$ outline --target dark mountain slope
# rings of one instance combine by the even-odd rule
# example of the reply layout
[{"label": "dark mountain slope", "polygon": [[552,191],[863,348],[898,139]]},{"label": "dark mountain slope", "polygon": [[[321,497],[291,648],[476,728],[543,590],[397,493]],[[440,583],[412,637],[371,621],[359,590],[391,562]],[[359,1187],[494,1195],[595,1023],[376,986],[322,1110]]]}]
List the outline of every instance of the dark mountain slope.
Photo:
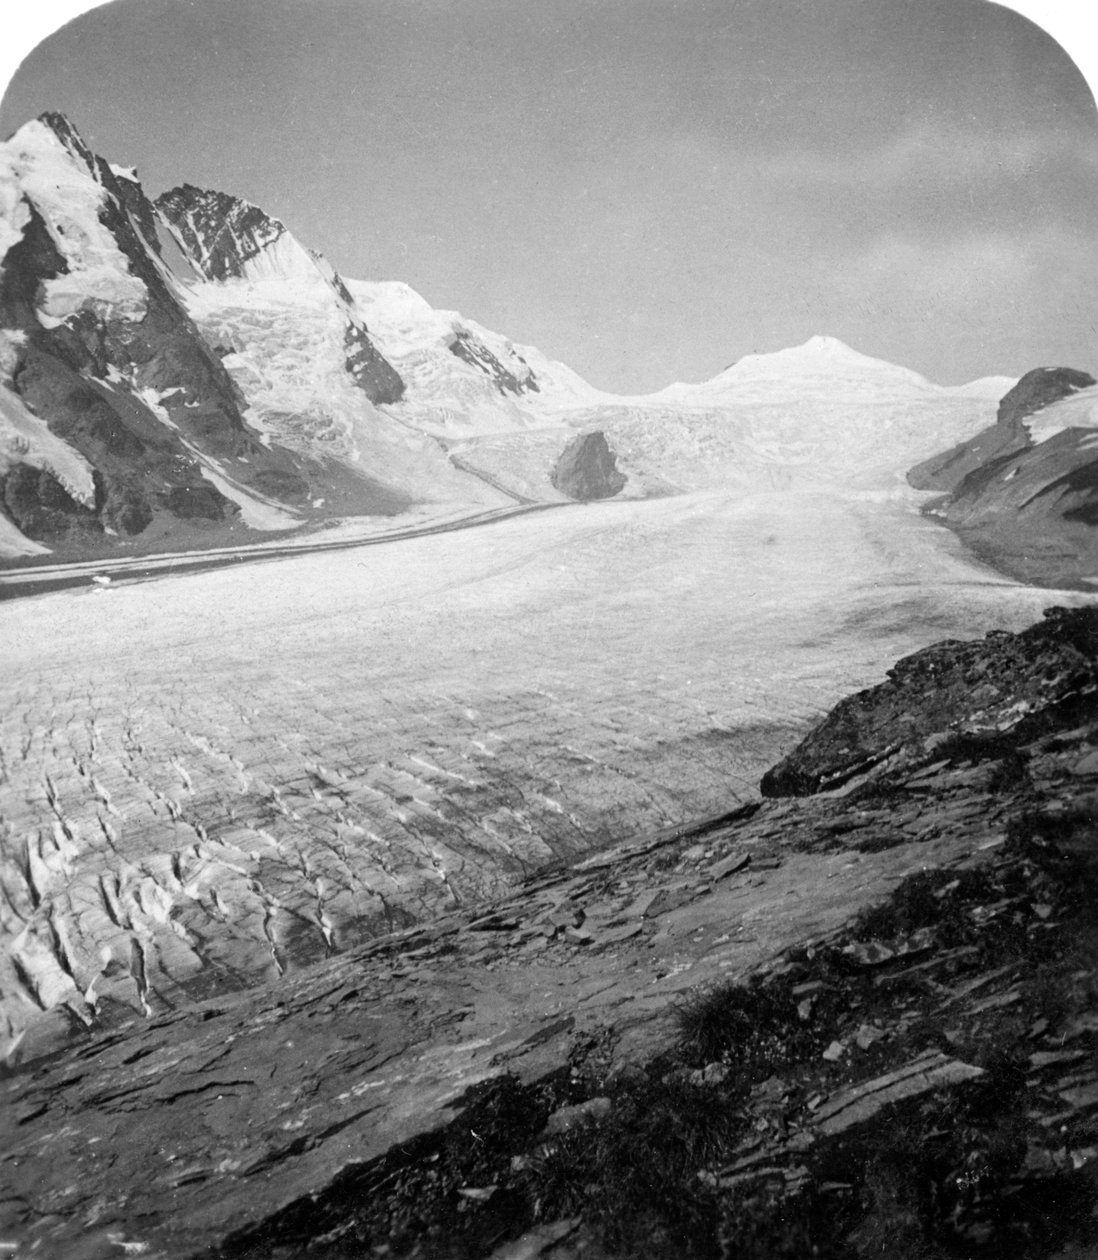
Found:
[{"label": "dark mountain slope", "polygon": [[1013,575],[1038,585],[1088,586],[1090,579],[1098,579],[1098,430],[1092,410],[1098,398],[1095,380],[1087,374],[1069,368],[1039,368],[1027,374],[1000,402],[997,423],[977,436],[911,468],[907,479],[915,488],[946,492],[927,509],[957,531],[978,555]]}]

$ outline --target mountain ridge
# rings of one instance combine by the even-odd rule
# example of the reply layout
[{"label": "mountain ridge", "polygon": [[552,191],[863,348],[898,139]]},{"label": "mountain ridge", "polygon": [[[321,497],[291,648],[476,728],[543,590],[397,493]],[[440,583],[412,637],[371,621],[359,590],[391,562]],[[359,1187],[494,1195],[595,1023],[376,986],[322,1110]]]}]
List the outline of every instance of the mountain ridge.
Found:
[{"label": "mountain ridge", "polygon": [[4,214],[0,215],[0,348],[0,548],[10,554],[79,556],[148,548],[217,546],[352,517],[389,517],[423,505],[479,511],[512,503],[569,501],[551,474],[574,437],[601,432],[624,481],[618,495],[634,497],[753,482],[775,490],[806,484],[883,484],[914,459],[981,427],[988,397],[980,383],[951,390],[823,336],[774,354],[749,356],[709,382],[633,396],[609,395],[543,355],[452,311],[436,310],[403,282],[346,279],[270,214],[239,197],[183,183],[150,200],[132,170],[95,156],[63,115],[45,115],[21,128],[3,147]]}]

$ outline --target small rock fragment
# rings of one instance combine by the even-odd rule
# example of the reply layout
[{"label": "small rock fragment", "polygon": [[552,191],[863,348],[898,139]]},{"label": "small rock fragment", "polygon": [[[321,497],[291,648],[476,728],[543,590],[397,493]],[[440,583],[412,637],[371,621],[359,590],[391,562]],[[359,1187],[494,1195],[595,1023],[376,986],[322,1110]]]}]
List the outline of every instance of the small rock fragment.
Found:
[{"label": "small rock fragment", "polygon": [[611,1100],[607,1097],[596,1097],[581,1103],[571,1105],[560,1108],[549,1116],[542,1135],[547,1137],[567,1132],[605,1117],[611,1109]]}]

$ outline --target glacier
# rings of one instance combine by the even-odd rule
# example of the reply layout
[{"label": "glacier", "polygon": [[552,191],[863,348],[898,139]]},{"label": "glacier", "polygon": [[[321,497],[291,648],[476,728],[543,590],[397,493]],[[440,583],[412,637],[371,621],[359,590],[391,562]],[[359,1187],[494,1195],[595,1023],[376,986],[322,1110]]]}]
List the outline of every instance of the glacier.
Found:
[{"label": "glacier", "polygon": [[[737,362],[711,380],[633,396],[609,395],[542,353],[428,301],[400,281],[346,279],[268,214],[236,197],[185,186],[150,200],[132,171],[97,160],[56,116],[22,129],[4,149],[0,204],[0,291],[9,293],[0,372],[0,479],[25,487],[29,470],[72,500],[35,539],[0,512],[0,594],[64,580],[71,588],[0,604],[4,855],[0,865],[0,1041],[11,1062],[50,1051],[80,1028],[117,1025],[201,996],[274,979],[365,938],[495,894],[534,869],[755,797],[757,779],[840,695],[879,680],[893,660],[940,638],[1025,626],[1051,594],[995,573],[919,510],[928,498],[903,482],[909,466],[986,428],[1005,385],[996,377],[949,389],[827,338]],[[557,459],[579,434],[601,432],[626,482],[614,499],[577,504],[552,485]]]}]

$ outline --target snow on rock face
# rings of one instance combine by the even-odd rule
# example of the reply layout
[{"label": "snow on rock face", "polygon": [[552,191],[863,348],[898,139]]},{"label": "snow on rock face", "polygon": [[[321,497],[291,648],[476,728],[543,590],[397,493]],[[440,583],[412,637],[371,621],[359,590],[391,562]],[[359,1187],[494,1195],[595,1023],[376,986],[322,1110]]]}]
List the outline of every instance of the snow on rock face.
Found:
[{"label": "snow on rock face", "polygon": [[1040,367],[1027,372],[1001,400],[997,419],[1000,424],[1016,424],[1056,402],[1098,384],[1090,374],[1066,367]]},{"label": "snow on rock face", "polygon": [[0,207],[4,209],[5,227],[0,230],[0,245],[6,255],[21,238],[33,204],[42,218],[63,263],[60,275],[43,279],[39,304],[40,320],[55,325],[85,307],[140,320],[146,311],[147,287],[130,271],[127,258],[101,220],[107,192],[96,177],[94,160],[62,118],[51,124],[38,119],[23,126],[0,150]]},{"label": "snow on rock face", "polygon": [[1026,374],[1001,402],[997,422],[970,439],[913,468],[907,478],[917,487],[945,491],[948,497],[936,504],[935,512],[990,561],[1015,576],[1046,586],[1098,584],[1098,386],[1088,374],[1067,368],[1040,368]]},{"label": "snow on rock face", "polygon": [[[192,313],[210,315],[224,307],[308,307],[330,389],[330,372],[344,373],[374,403],[396,403],[404,392],[403,380],[375,345],[342,280],[322,256],[305,249],[280,221],[238,197],[185,184],[162,195],[156,204],[195,266],[212,285],[188,287],[187,294]],[[334,346],[340,360],[334,367],[329,361]],[[235,343],[230,347],[238,354],[247,348]]]},{"label": "snow on rock face", "polygon": [[552,362],[532,347],[521,346],[454,311],[436,309],[405,283],[347,280],[346,286],[387,358],[395,364],[408,387],[401,411],[417,426],[441,436],[460,436],[531,428],[553,414],[580,405],[590,405],[612,397],[594,389],[564,365]]},{"label": "snow on rock face", "polygon": [[246,201],[221,192],[204,190],[185,184],[161,195],[156,204],[173,225],[207,279],[218,281],[230,279],[284,277],[297,273],[308,279],[311,271],[309,260],[281,223]]},{"label": "snow on rock face", "polygon": [[43,115],[0,147],[0,238],[5,245],[0,263],[0,391],[0,509],[27,538],[84,549],[110,546],[155,524],[163,536],[180,520],[191,529],[201,499],[201,517],[223,529],[240,526],[239,496],[225,496],[203,476],[204,462],[227,470],[228,481],[258,490],[276,486],[283,501],[305,498],[310,490],[285,453],[267,448],[243,421],[234,384],[177,299],[177,281],[160,256],[157,214],[131,171],[116,170],[90,152],[68,121],[60,115]]}]

